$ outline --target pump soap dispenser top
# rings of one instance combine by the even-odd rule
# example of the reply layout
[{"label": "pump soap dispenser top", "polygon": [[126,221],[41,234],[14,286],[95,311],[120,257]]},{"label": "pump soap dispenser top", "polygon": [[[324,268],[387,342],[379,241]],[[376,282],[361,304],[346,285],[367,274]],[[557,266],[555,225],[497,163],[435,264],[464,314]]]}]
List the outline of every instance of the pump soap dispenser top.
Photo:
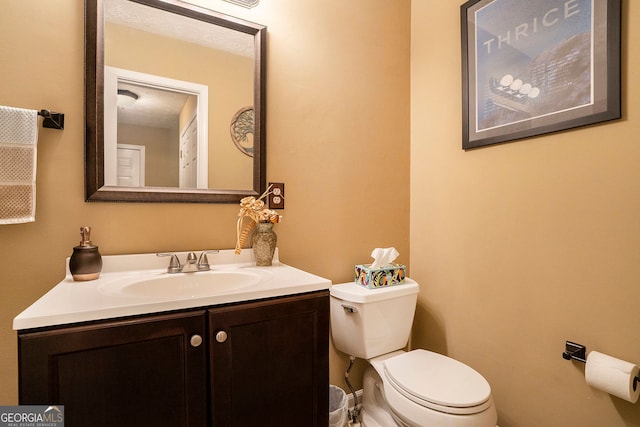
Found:
[{"label": "pump soap dispenser top", "polygon": [[74,281],[85,281],[94,280],[99,277],[102,267],[102,259],[97,246],[91,244],[90,236],[91,228],[87,226],[80,227],[81,238],[80,245],[73,248],[73,252],[70,258],[69,267],[71,273]]}]

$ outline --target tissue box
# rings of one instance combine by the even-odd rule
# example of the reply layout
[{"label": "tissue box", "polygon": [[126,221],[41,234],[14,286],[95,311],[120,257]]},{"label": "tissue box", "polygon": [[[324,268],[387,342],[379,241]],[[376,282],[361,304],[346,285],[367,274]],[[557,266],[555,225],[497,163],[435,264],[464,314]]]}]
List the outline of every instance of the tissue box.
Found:
[{"label": "tissue box", "polygon": [[404,284],[406,266],[399,264],[393,264],[379,268],[372,269],[370,264],[355,265],[355,282],[369,289],[373,289],[397,285]]}]

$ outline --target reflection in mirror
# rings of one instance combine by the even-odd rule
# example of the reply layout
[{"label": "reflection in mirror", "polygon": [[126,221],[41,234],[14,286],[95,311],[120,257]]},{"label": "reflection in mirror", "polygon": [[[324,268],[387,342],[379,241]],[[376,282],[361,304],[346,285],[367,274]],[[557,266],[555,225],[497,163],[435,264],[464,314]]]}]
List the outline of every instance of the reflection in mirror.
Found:
[{"label": "reflection in mirror", "polygon": [[220,14],[175,0],[87,0],[87,79],[87,200],[210,202],[236,202],[248,195],[259,195],[265,187],[264,126],[264,51],[265,27]]},{"label": "reflection in mirror", "polygon": [[[105,184],[133,187],[168,187],[209,189],[209,142],[207,125],[208,121],[208,86],[105,66],[104,131]],[[251,167],[250,163],[242,175],[247,179],[238,179],[238,189],[251,187]],[[138,146],[144,149],[147,159],[143,160],[131,146]],[[213,150],[219,157],[222,150]]]},{"label": "reflection in mirror", "polygon": [[[168,90],[118,81],[117,88],[118,97],[116,130],[117,134],[117,158],[115,164],[109,155],[114,149],[105,143],[105,181],[107,185],[194,188],[208,188],[208,183],[197,183],[198,172],[208,175],[208,162],[197,162],[206,155],[207,146],[198,147],[198,143],[206,137],[197,134],[198,116],[193,106],[197,105],[199,96]],[[143,108],[142,102],[147,99],[155,100],[148,109]],[[136,155],[140,151],[147,154],[147,158]],[[145,176],[148,168],[149,178]],[[181,120],[186,114],[187,120]]]},{"label": "reflection in mirror", "polygon": [[[202,151],[198,149],[197,144],[203,137],[198,138],[197,127],[197,114],[191,108],[187,126],[180,122],[181,113],[190,105],[196,105],[198,96],[168,90],[118,81],[117,88],[118,97],[116,130],[117,134],[117,158],[114,166],[109,154],[113,150],[105,143],[105,181],[108,185],[195,188],[208,188],[207,186],[197,185],[197,172],[207,173],[208,167],[206,161],[202,166],[197,163],[199,157],[203,157]],[[148,109],[143,108],[142,102],[134,102],[141,98],[155,100]],[[190,170],[189,182],[178,171]],[[149,164],[149,178],[146,177],[147,164]],[[196,147],[194,150],[188,141],[193,141]],[[191,155],[185,155],[186,150],[182,148],[183,144]]]}]

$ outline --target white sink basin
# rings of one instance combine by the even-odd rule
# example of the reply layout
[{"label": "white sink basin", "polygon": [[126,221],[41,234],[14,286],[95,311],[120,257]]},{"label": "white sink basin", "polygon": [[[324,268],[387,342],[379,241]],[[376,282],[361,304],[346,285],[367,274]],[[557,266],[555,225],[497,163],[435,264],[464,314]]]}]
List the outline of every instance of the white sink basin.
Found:
[{"label": "white sink basin", "polygon": [[160,277],[128,283],[123,286],[112,289],[113,293],[117,293],[124,296],[149,297],[156,298],[173,298],[177,299],[203,297],[232,292],[255,285],[264,278],[255,272],[237,270],[239,271],[217,271],[190,273],[167,274]]}]

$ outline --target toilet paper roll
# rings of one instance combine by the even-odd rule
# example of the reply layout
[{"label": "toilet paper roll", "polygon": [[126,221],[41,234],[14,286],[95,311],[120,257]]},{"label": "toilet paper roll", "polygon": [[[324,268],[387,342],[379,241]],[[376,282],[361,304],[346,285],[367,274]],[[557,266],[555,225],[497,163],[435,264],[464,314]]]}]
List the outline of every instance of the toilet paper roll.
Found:
[{"label": "toilet paper roll", "polygon": [[591,386],[633,403],[637,401],[640,394],[640,384],[634,389],[634,378],[639,375],[640,369],[638,366],[626,361],[618,359],[595,351],[588,353],[585,371],[586,382]]}]

